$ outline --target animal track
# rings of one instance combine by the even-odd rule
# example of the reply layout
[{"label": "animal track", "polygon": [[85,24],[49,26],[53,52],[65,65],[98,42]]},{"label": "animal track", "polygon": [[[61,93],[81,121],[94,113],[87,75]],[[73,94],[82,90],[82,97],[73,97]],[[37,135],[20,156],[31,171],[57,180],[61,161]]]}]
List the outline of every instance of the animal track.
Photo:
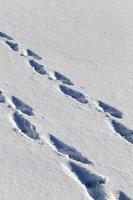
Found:
[{"label": "animal track", "polygon": [[13,40],[13,38],[6,34],[2,32],[0,32],[0,37],[4,38],[8,40]]},{"label": "animal track", "polygon": [[119,200],[132,200],[132,199],[128,197],[122,192],[120,192],[119,195]]},{"label": "animal track", "polygon": [[[89,164],[93,165],[93,163],[85,157],[75,148],[66,144],[59,140],[54,136],[50,134],[50,139],[53,144],[57,150],[59,152],[68,156],[68,157],[76,162],[69,161],[71,171],[76,175],[79,180],[85,187],[89,195],[95,200],[108,200],[108,195],[105,187],[106,179],[96,174],[77,164],[75,164],[77,161],[83,164]],[[63,84],[59,85],[61,92],[70,97],[81,103],[86,104],[88,103],[88,98],[84,94],[64,85],[65,84],[70,86],[74,85],[71,80],[55,70],[54,74],[55,78]],[[18,112],[14,112],[13,117],[14,121],[19,129],[26,135],[31,138],[35,140],[39,139],[39,135],[36,129],[36,127],[23,117],[23,115]],[[30,49],[26,50],[22,50],[25,52],[20,55],[24,55],[25,57],[29,56],[29,63],[32,68],[38,73],[43,75],[47,74],[46,70],[45,70],[43,65],[34,60],[41,60],[42,58]],[[131,130],[115,120],[110,119],[114,130],[118,133],[125,139],[129,142],[133,144],[133,130]],[[17,109],[21,111],[21,112],[30,116],[34,115],[32,107],[31,107],[19,99],[12,95],[12,101]],[[114,107],[107,104],[101,101],[98,101],[99,107],[101,107],[104,112],[110,114],[111,116],[119,119],[123,117],[123,113]],[[19,51],[19,44],[14,42],[12,37],[0,31],[0,37],[5,39],[5,43],[14,51]],[[119,200],[131,200],[131,198],[127,197],[123,192],[119,192]],[[7,100],[0,90],[0,103],[3,103]]]},{"label": "animal track", "polygon": [[42,58],[31,50],[29,49],[27,49],[27,53],[29,57],[30,56],[35,59],[39,60],[43,59]]},{"label": "animal track", "polygon": [[127,128],[127,127],[120,123],[115,120],[110,121],[112,122],[112,125],[115,131],[118,133],[125,139],[132,144],[133,144],[133,130]]},{"label": "animal track", "polygon": [[32,67],[32,69],[33,67],[35,71],[42,75],[43,75],[47,74],[46,70],[45,70],[43,65],[36,62],[37,61],[31,60],[29,62]]},{"label": "animal track", "polygon": [[25,103],[21,100],[17,98],[14,96],[12,96],[12,102],[13,102],[17,109],[21,110],[21,112],[23,112],[25,114],[32,116],[34,115],[32,107],[31,107]]},{"label": "animal track", "polygon": [[39,139],[39,135],[37,131],[35,126],[32,124],[20,114],[17,112],[16,111],[13,115],[14,120],[19,129],[25,134],[29,137],[35,140]]},{"label": "animal track", "polygon": [[5,103],[6,100],[5,97],[2,93],[2,91],[0,91],[0,103]]},{"label": "animal track", "polygon": [[50,135],[50,140],[55,147],[56,147],[57,151],[63,154],[68,155],[68,157],[76,161],[80,162],[84,164],[90,164],[94,165],[93,164],[90,160],[87,159],[89,158],[84,157],[81,153],[76,150],[76,148],[70,146],[64,143],[58,139],[54,136],[50,134],[49,137]]},{"label": "animal track", "polygon": [[85,95],[80,92],[74,90],[64,85],[61,85],[59,86],[61,91],[66,95],[70,96],[76,100],[81,103],[86,104],[88,103],[88,101],[85,96]]},{"label": "animal track", "polygon": [[65,84],[70,85],[74,85],[71,80],[63,75],[56,71],[55,70],[54,74],[57,80],[58,80]]},{"label": "animal track", "polygon": [[16,43],[9,41],[6,40],[5,42],[12,50],[17,51],[19,50],[19,46],[18,43]]},{"label": "animal track", "polygon": [[102,108],[105,113],[108,113],[112,116],[118,118],[122,118],[123,117],[123,113],[117,109],[101,101],[98,101],[99,106]]},{"label": "animal track", "polygon": [[85,168],[78,165],[73,162],[68,163],[70,164],[70,168],[72,172],[76,175],[79,180],[85,187],[89,195],[95,200],[106,200],[108,198],[104,187],[106,180],[106,179],[101,176],[97,175],[90,171]]}]

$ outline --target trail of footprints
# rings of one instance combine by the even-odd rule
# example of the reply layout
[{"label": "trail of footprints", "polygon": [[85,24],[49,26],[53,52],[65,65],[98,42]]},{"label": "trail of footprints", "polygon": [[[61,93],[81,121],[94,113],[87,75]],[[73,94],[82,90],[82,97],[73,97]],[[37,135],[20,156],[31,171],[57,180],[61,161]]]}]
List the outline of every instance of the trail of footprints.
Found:
[{"label": "trail of footprints", "polygon": [[[80,182],[85,188],[89,196],[91,196],[92,199],[97,200],[117,200],[115,199],[122,200],[131,200],[131,198],[127,197],[125,193],[121,191],[120,190],[116,198],[114,195],[109,189],[106,183],[108,182],[108,178],[95,172],[95,171],[91,168],[95,166],[93,162],[83,155],[74,147],[70,146],[67,144],[66,144],[53,135],[51,134],[49,134],[49,138],[51,143],[58,153],[62,155],[67,156],[68,165],[70,172],[74,174]],[[89,166],[92,166],[90,169]]]},{"label": "trail of footprints", "polygon": [[[18,130],[22,133],[29,137],[30,138],[35,140],[39,139],[39,134],[36,129],[36,128],[29,120],[24,117],[24,115],[31,116],[33,117],[34,115],[32,107],[25,103],[21,100],[18,98],[14,96],[12,96],[12,104],[9,103],[7,107],[11,108],[13,111],[13,116],[12,118],[16,125]],[[6,103],[6,101],[8,101],[2,91],[0,91],[0,104]],[[14,127],[14,130],[16,130],[16,127]]]},{"label": "trail of footprints", "polygon": [[16,125],[20,131],[29,137],[35,140],[38,139],[39,139],[39,135],[37,131],[35,126],[34,125],[30,123],[31,122],[22,115],[24,114],[28,116],[34,116],[34,115],[32,107],[27,104],[18,98],[14,96],[12,96],[12,102],[15,107],[15,109],[13,115],[13,119]]},{"label": "trail of footprints", "polygon": [[[56,150],[59,154],[63,156],[67,156],[68,166],[71,173],[75,174],[75,175],[80,182],[85,188],[88,193],[88,195],[92,197],[92,199],[97,200],[106,200],[110,199],[111,200],[112,198],[116,199],[113,194],[109,190],[106,185],[107,179],[106,177],[98,174],[91,169],[89,169],[89,166],[94,166],[94,163],[86,157],[79,152],[76,148],[64,143],[55,136],[53,134],[49,134],[49,140],[51,144]],[[32,107],[20,99],[14,96],[12,96],[11,101],[14,104],[9,106],[13,109],[13,119],[18,129],[25,135],[30,138],[34,140],[39,140],[40,138],[36,128],[33,124],[31,124],[29,120],[28,120],[23,116],[26,115],[32,117],[34,116],[34,113]],[[131,200],[131,199],[127,197],[124,193],[120,191],[119,194],[119,200]],[[0,101],[0,104],[4,104],[7,101],[5,96],[1,90],[0,95],[0,99],[2,99],[2,101]]]},{"label": "trail of footprints", "polygon": [[[89,195],[90,196],[95,200],[105,200],[111,197],[112,193],[110,192],[106,192],[106,185],[105,187],[106,182],[106,178],[99,175],[94,172],[91,171],[93,170],[88,170],[86,166],[86,165],[89,166],[89,165],[94,166],[93,162],[91,161],[80,153],[77,149],[66,144],[61,141],[54,136],[50,134],[49,136],[52,144],[56,149],[57,151],[58,152],[62,154],[67,155],[69,159],[68,161],[69,165],[69,169],[71,172],[71,173],[75,174],[75,175],[82,185],[84,185],[85,188]],[[82,166],[83,165],[85,166]]]},{"label": "trail of footprints", "polygon": [[130,143],[133,144],[133,130],[129,129],[124,125],[115,119],[116,118],[120,120],[123,117],[123,113],[114,107],[109,105],[106,103],[100,100],[99,100],[96,102],[92,102],[92,100],[82,93],[74,89],[74,84],[71,80],[60,73],[56,71],[52,74],[52,78],[50,74],[50,73],[47,72],[43,64],[38,63],[38,60],[42,60],[42,57],[28,48],[27,50],[21,49],[20,45],[16,42],[14,41],[12,37],[2,32],[0,32],[0,36],[4,41],[13,51],[18,51],[18,53],[20,48],[21,52],[27,52],[19,54],[29,58],[29,64],[35,71],[41,75],[47,75],[49,80],[52,80],[50,79],[58,81],[62,84],[59,84],[59,90],[66,96],[70,97],[74,100],[80,103],[85,104],[92,103],[95,109],[103,113],[110,123],[115,132],[117,133],[126,140]]},{"label": "trail of footprints", "polygon": [[[117,133],[133,145],[133,130],[128,129],[128,128],[119,122],[116,118],[120,120],[123,118],[123,113],[114,107],[107,104],[100,100],[95,102],[90,99],[82,93],[74,89],[74,83],[68,78],[60,73],[55,71],[51,78],[50,72],[49,74],[44,67],[44,65],[39,63],[38,60],[42,60],[42,57],[37,54],[30,49],[24,50],[21,49],[21,56],[28,57],[29,59],[29,64],[35,71],[41,75],[47,75],[49,80],[55,80],[60,82],[59,87],[60,91],[65,95],[80,103],[85,104],[92,103],[94,108],[99,112],[103,113],[110,123],[115,131]],[[106,184],[106,177],[99,175],[91,170],[88,169],[88,166],[94,166],[94,163],[84,156],[75,148],[66,144],[54,136],[55,135],[50,134],[49,139],[52,145],[56,150],[56,151],[62,155],[66,155],[69,160],[69,168],[72,174],[73,172],[80,182],[86,189],[89,195],[95,200],[100,200],[115,199],[112,193],[107,191]],[[28,137],[34,140],[40,140],[39,134],[36,128],[24,115],[31,116],[29,117],[34,117],[34,113],[32,107],[20,99],[14,96],[12,96],[13,107],[10,105],[13,109],[13,120],[20,131],[21,132]],[[0,36],[7,46],[15,52],[19,52],[20,49],[20,45],[14,41],[12,37],[0,31]],[[131,200],[128,196],[121,191],[120,190],[118,200]],[[6,98],[2,91],[0,91],[0,104],[6,103]]]}]

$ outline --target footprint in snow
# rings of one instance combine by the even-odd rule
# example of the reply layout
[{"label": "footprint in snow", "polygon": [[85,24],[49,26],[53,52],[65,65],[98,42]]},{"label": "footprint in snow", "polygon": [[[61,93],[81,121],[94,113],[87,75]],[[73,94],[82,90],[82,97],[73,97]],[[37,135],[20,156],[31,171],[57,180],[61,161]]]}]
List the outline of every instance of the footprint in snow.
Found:
[{"label": "footprint in snow", "polygon": [[29,59],[29,63],[33,69],[37,72],[42,75],[46,75],[47,74],[46,70],[45,70],[43,65],[38,63],[35,61],[31,59],[30,61]]},{"label": "footprint in snow", "polygon": [[66,95],[71,97],[77,101],[81,103],[86,104],[88,103],[88,101],[85,95],[82,93],[70,88],[71,87],[68,87],[64,85],[61,85],[59,86],[61,91],[62,92]]},{"label": "footprint in snow", "polygon": [[70,164],[70,169],[77,177],[81,183],[82,184],[84,185],[89,195],[95,200],[107,200],[109,196],[107,193],[107,192],[105,188],[106,178],[101,176],[102,175],[98,175],[92,172],[85,168],[78,165],[73,162],[68,163]]},{"label": "footprint in snow", "polygon": [[13,42],[9,41],[6,40],[5,42],[11,49],[15,51],[19,51],[19,47],[18,43]]},{"label": "footprint in snow", "polygon": [[115,120],[112,120],[111,122],[113,127],[115,131],[115,132],[119,133],[122,137],[130,143],[133,144],[133,130],[129,129],[125,126],[119,122]]},{"label": "footprint in snow", "polygon": [[13,115],[14,122],[15,122],[17,126],[20,130],[20,131],[29,137],[35,140],[39,139],[39,135],[37,131],[35,126],[32,124],[20,114],[17,112],[16,111]]},{"label": "footprint in snow", "polygon": [[119,196],[119,200],[133,200],[133,199],[132,199],[128,197],[127,197],[125,193],[120,191]]},{"label": "footprint in snow", "polygon": [[29,49],[27,49],[27,52],[28,56],[32,57],[34,59],[41,60],[42,58],[31,50]]},{"label": "footprint in snow", "polygon": [[21,112],[30,116],[33,116],[34,115],[32,107],[27,104],[18,98],[14,96],[12,96],[12,101],[16,108],[17,109],[21,111]]},{"label": "footprint in snow", "polygon": [[6,34],[2,32],[0,32],[0,37],[1,37],[8,40],[13,40],[13,38]]},{"label": "footprint in snow", "polygon": [[82,163],[85,164],[89,164],[93,165],[93,163],[84,156],[78,151],[76,150],[77,149],[64,143],[51,134],[48,136],[50,136],[50,140],[57,150],[59,152],[63,154],[68,155],[69,158]]},{"label": "footprint in snow", "polygon": [[99,100],[98,102],[99,106],[100,107],[101,107],[104,112],[107,113],[108,113],[112,116],[118,118],[122,118],[123,117],[123,113],[114,107],[107,104]]}]

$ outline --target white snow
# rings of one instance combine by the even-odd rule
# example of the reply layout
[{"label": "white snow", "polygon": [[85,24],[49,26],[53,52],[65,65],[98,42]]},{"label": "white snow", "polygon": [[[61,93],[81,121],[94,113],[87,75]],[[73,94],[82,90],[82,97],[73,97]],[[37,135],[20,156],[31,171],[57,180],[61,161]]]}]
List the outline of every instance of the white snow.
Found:
[{"label": "white snow", "polygon": [[[132,141],[133,135],[133,54],[133,2],[130,0],[109,0],[62,0],[25,0],[21,1],[15,0],[0,0],[0,15],[1,19],[0,34],[0,134],[0,200],[87,200],[133,200],[133,145]],[[21,104],[18,108],[12,101],[12,95],[20,100]],[[99,100],[110,106],[105,110],[98,105]],[[110,114],[118,111],[123,114],[121,119]],[[55,146],[50,140],[50,134],[57,138],[57,143]],[[21,116],[23,120],[17,119],[17,124],[13,117],[15,112]],[[114,128],[112,125],[112,120],[118,121],[119,127]],[[27,108],[33,109],[34,115],[27,115]],[[59,85],[64,85],[69,89],[62,92]],[[62,75],[61,79],[56,78],[54,74],[55,71]],[[34,131],[40,136],[36,138],[30,136]],[[75,85],[65,85],[66,79],[69,80]],[[34,60],[34,66],[30,65],[30,60]],[[88,159],[91,163],[85,163],[84,159]],[[2,102],[4,96],[7,102]],[[26,51],[30,49],[30,56]]]}]

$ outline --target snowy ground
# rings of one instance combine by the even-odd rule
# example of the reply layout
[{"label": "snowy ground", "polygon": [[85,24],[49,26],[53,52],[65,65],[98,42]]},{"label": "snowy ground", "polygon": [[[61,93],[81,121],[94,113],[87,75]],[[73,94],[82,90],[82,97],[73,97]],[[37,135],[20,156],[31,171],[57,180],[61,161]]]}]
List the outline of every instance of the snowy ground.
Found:
[{"label": "snowy ground", "polygon": [[15,0],[0,0],[0,7],[1,26],[0,35],[0,131],[0,200],[45,200],[133,200],[133,127],[132,123],[133,115],[133,66],[133,58],[132,54],[133,50],[133,2],[130,0],[125,1],[123,0],[100,0],[62,0],[25,0],[21,1]]}]

